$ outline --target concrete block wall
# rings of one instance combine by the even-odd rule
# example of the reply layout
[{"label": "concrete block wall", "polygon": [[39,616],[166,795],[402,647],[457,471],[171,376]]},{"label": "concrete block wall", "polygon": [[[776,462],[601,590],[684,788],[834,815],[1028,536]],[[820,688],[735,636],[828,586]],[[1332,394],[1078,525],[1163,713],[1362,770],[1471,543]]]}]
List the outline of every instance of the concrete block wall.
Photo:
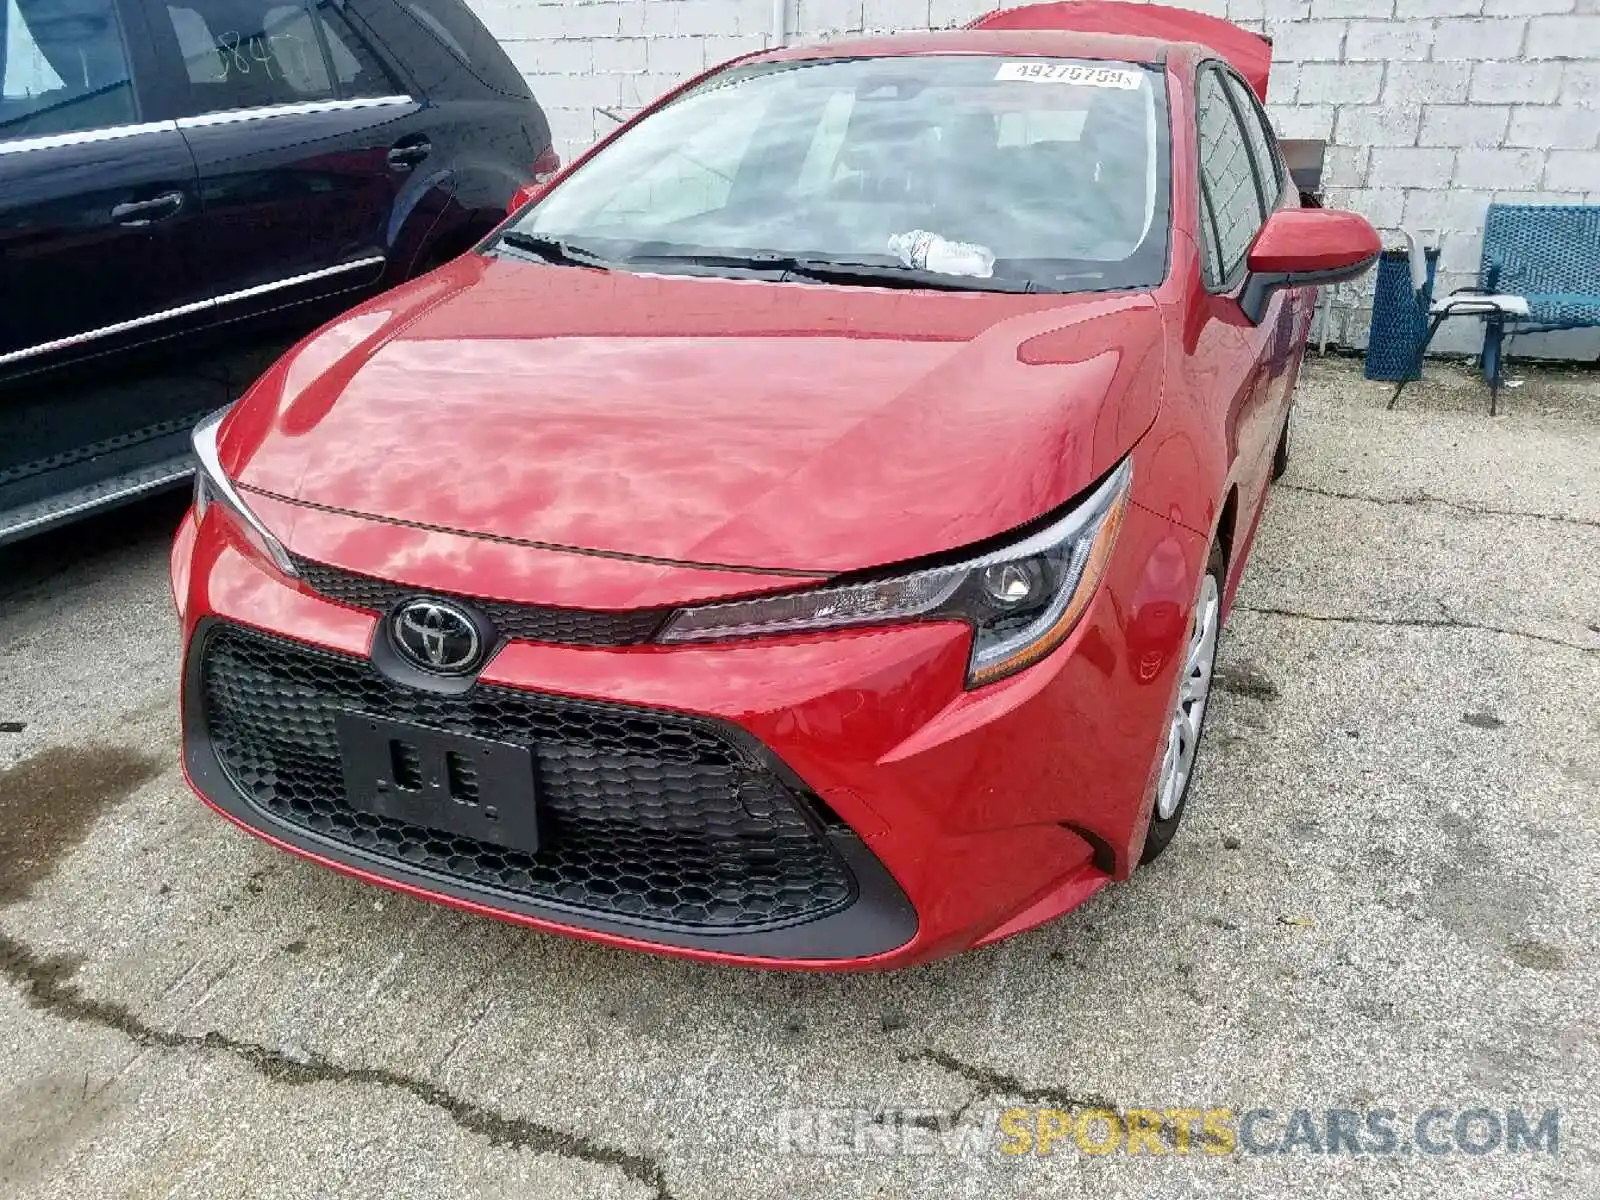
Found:
[{"label": "concrete block wall", "polygon": [[[1221,16],[1273,37],[1275,60],[1268,108],[1283,137],[1325,139],[1330,143],[1325,180],[1329,203],[1362,211],[1398,246],[1405,227],[1441,249],[1441,290],[1475,281],[1484,213],[1491,200],[1536,203],[1600,203],[1600,0],[1166,0],[1175,5]],[[559,149],[568,158],[613,126],[602,110],[625,115],[704,66],[774,43],[774,0],[468,0],[525,73],[551,118]],[[996,5],[986,0],[788,0],[788,40],[960,25]],[[1370,314],[1371,278],[1335,296],[1329,333],[1335,343],[1364,346]],[[1520,339],[1516,351],[1582,359],[1600,358],[1600,334],[1589,331]],[[1442,350],[1473,351],[1479,334],[1473,322],[1449,323],[1436,344]]]}]

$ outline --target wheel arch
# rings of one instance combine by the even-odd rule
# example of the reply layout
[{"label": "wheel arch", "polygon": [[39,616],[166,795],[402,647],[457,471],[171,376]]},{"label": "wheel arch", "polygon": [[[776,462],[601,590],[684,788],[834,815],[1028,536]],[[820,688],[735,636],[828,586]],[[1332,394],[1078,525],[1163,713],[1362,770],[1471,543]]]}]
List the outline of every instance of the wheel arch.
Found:
[{"label": "wheel arch", "polygon": [[1230,485],[1220,510],[1216,529],[1212,540],[1221,547],[1225,569],[1231,574],[1234,562],[1234,548],[1236,544],[1239,499],[1237,483]]}]

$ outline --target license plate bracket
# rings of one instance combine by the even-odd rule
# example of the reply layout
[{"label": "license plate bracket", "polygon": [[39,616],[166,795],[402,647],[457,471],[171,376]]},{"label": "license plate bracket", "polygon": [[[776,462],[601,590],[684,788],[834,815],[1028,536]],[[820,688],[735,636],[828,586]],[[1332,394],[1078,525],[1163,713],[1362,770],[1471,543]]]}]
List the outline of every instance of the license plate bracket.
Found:
[{"label": "license plate bracket", "polygon": [[534,854],[539,848],[539,814],[534,757],[531,748],[436,729],[357,712],[342,711],[335,714],[335,730],[341,753],[347,804],[359,811]]}]

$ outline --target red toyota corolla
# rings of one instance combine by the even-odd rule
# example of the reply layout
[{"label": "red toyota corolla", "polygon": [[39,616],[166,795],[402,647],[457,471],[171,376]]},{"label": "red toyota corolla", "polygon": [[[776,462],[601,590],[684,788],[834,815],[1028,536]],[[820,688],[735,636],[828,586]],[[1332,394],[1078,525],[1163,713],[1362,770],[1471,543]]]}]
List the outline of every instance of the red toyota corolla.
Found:
[{"label": "red toyota corolla", "polygon": [[1380,249],[1364,219],[1302,206],[1256,98],[1236,67],[1200,45],[1081,33],[989,30],[847,42],[747,56],[669,95],[576,164],[474,253],[356,309],[291,350],[237,405],[199,428],[197,500],[173,548],[173,583],[185,635],[185,766],[193,788],[223,815],[281,847],[372,882],[522,924],[642,949],[765,966],[857,968],[907,965],[991,941],[1057,916],[1164,850],[1184,813],[1221,625],[1287,440],[1292,389],[1318,284],[1359,274]]}]

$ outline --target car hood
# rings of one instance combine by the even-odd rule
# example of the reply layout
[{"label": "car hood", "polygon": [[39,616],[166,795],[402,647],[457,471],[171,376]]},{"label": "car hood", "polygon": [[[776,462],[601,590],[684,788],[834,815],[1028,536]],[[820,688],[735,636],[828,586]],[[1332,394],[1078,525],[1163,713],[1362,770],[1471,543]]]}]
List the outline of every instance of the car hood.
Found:
[{"label": "car hood", "polygon": [[223,427],[223,465],[244,488],[325,510],[515,542],[672,562],[830,574],[942,552],[1002,534],[1066,502],[1114,465],[1154,420],[1161,388],[1161,317],[1147,294],[1040,296],[923,292],[611,273],[471,256],[362,306],[293,349],[260,381]]}]

